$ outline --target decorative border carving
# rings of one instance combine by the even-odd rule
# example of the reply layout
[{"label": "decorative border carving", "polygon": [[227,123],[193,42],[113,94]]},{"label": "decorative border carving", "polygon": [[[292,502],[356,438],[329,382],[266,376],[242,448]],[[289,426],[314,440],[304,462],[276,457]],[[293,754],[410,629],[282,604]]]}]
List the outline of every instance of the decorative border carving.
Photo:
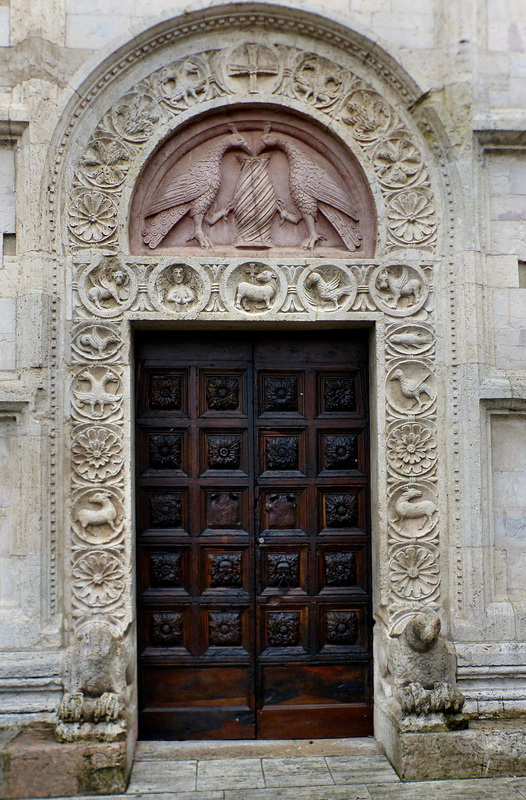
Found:
[{"label": "decorative border carving", "polygon": [[110,252],[119,252],[118,211],[127,174],[137,162],[142,164],[147,143],[175,125],[178,116],[190,110],[197,112],[204,103],[218,98],[243,97],[252,102],[260,97],[290,99],[303,106],[304,111],[341,124],[356,152],[360,152],[377,179],[387,210],[387,249],[391,251],[411,247],[433,252],[437,241],[437,222],[429,176],[422,151],[398,114],[369,84],[350,71],[321,56],[282,44],[268,45],[255,41],[236,46],[234,62],[231,47],[197,53],[158,69],[113,104],[100,121],[77,164],[72,187],[68,216],[70,247],[74,251],[98,247]]},{"label": "decorative border carving", "polygon": [[[104,322],[128,316],[144,319],[231,319],[248,320],[276,314],[303,319],[338,316],[353,312],[388,312],[389,318],[400,322],[399,336],[387,341],[391,357],[400,361],[399,369],[412,369],[412,354],[418,356],[424,370],[428,368],[422,356],[432,349],[434,335],[429,313],[431,266],[396,262],[386,259],[371,262],[318,258],[291,260],[258,257],[258,262],[239,257],[215,259],[213,263],[201,256],[189,257],[183,262],[167,257],[117,257],[92,251],[74,258],[73,290],[76,316],[79,320],[92,320],[97,323],[90,326],[76,324],[73,334],[74,360],[76,364],[86,361],[85,369],[76,373],[87,381],[93,381],[93,364],[98,358],[116,363],[117,353],[122,344],[116,330]],[[113,394],[119,391],[110,383],[112,396],[104,395],[105,410],[98,407],[90,418],[97,419],[111,414],[114,403]],[[124,289],[121,294],[113,276],[107,289],[98,295],[100,284],[93,276],[109,274],[120,276]],[[107,367],[96,380],[108,382],[108,375],[113,375],[115,384],[118,372]],[[418,408],[430,406],[431,398],[424,384],[419,394],[425,398]],[[169,275],[175,267],[180,275],[176,284]],[[80,393],[77,387],[73,387],[74,397]],[[103,297],[95,304],[92,298]],[[97,383],[97,391],[104,392]],[[188,300],[178,300],[180,295]]]},{"label": "decorative border carving", "polygon": [[[95,578],[79,574],[85,564],[93,574],[94,564],[100,561],[99,590],[91,589],[91,614],[107,614],[110,605],[112,621],[125,620],[127,612],[122,589],[122,568],[129,543],[125,537],[124,496],[123,368],[118,359],[122,344],[119,326],[126,318],[148,320],[249,321],[271,315],[274,320],[348,320],[357,314],[382,313],[387,323],[385,339],[386,452],[387,456],[389,591],[387,602],[390,633],[398,635],[408,620],[424,603],[436,609],[439,601],[437,464],[438,460],[432,265],[384,260],[367,263],[347,260],[303,259],[303,263],[263,258],[256,262],[241,258],[217,259],[212,263],[199,256],[175,263],[169,258],[113,256],[92,252],[74,257],[72,286],[74,307],[72,386],[73,559],[75,564],[73,601],[79,624],[85,621],[87,584]],[[110,558],[89,559],[88,554],[95,551]],[[178,273],[175,283],[171,277],[174,265]]]}]

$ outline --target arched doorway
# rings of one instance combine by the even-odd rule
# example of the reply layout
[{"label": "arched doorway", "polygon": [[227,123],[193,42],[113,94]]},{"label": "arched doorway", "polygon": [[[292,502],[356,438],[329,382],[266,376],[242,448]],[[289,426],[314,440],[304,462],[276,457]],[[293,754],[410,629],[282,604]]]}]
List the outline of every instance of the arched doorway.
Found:
[{"label": "arched doorway", "polygon": [[[98,70],[56,151],[60,160],[65,147],[75,168],[54,167],[68,225],[60,227],[57,245],[69,306],[58,324],[70,352],[67,373],[73,404],[66,424],[71,437],[71,503],[68,509],[66,592],[71,609],[70,647],[73,664],[91,627],[104,628],[118,651],[135,654],[134,556],[132,348],[133,328],[280,330],[374,327],[371,343],[371,386],[373,609],[379,651],[399,635],[417,609],[440,607],[439,535],[438,403],[433,275],[439,266],[440,223],[427,148],[406,106],[416,90],[387,57],[361,58],[362,37],[297,11],[257,11],[249,27],[241,11],[224,16],[216,8],[193,28],[184,20],[166,22],[143,36],[141,47],[125,47]],[[166,205],[166,180],[177,177],[205,158],[210,147],[228,135],[228,122],[250,141],[243,168],[237,159],[230,187],[237,202],[212,207],[216,220],[191,206],[177,219],[153,218],[183,204]],[[291,156],[283,146],[288,137],[340,187],[354,183],[361,208],[348,214],[348,243],[341,234],[342,222],[326,194],[310,214],[290,189]],[[123,709],[135,715],[133,670],[119,667],[110,693],[120,698],[107,722],[92,721],[94,735],[111,736],[114,730],[132,732]],[[249,215],[243,213],[242,170],[249,186],[272,184],[277,209],[270,221],[255,217],[265,206],[263,188]],[[145,187],[142,201],[137,187],[153,163],[160,178]],[[410,510],[417,496],[431,512],[423,519]],[[387,670],[376,678],[386,698],[391,679]],[[217,31],[213,49],[201,36],[204,29]],[[79,683],[72,668],[68,687],[73,693]],[[169,226],[157,243],[156,223]],[[185,131],[190,133],[192,150],[184,151]],[[130,219],[137,213],[137,226],[129,239]],[[376,710],[387,726],[387,705]],[[328,299],[322,288],[328,284],[336,291]],[[92,584],[94,568],[104,587]],[[307,27],[297,33],[298,13]],[[289,182],[282,180],[283,164],[289,172]],[[267,136],[266,151],[255,146]],[[216,249],[206,246],[202,230]],[[69,731],[67,714],[60,725]],[[256,126],[255,110],[263,116]]]}]

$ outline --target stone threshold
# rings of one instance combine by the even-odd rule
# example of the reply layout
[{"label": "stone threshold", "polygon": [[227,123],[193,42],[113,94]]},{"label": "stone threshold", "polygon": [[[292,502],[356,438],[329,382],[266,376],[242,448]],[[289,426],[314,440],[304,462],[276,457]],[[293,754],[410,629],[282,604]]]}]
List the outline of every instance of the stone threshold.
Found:
[{"label": "stone threshold", "polygon": [[254,740],[156,741],[138,740],[135,752],[134,762],[150,760],[202,760],[224,758],[261,758],[284,757],[359,755],[384,755],[384,750],[374,737],[358,737],[357,738],[323,739]]}]

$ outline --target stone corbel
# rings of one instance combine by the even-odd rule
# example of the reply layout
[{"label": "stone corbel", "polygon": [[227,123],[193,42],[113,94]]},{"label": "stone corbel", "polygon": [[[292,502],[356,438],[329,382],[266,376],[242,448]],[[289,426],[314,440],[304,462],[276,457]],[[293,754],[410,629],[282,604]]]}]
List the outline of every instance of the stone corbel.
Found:
[{"label": "stone corbel", "polygon": [[12,104],[5,106],[0,106],[0,144],[13,146],[22,135],[29,124],[29,112],[27,108],[18,104]]},{"label": "stone corbel", "polygon": [[526,111],[522,109],[492,109],[476,115],[473,121],[473,132],[484,150],[500,149],[526,149]]}]

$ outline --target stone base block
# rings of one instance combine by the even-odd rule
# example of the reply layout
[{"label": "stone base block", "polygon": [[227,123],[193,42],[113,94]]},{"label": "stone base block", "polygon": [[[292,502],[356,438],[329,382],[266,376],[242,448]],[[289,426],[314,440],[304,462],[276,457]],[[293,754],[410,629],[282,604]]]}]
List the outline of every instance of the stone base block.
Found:
[{"label": "stone base block", "polygon": [[412,781],[444,779],[460,779],[505,776],[526,776],[526,720],[507,720],[475,721],[470,723],[470,729],[458,731],[424,732],[400,732],[397,746],[392,754],[393,765],[403,780]]},{"label": "stone base block", "polygon": [[126,742],[97,742],[57,743],[54,738],[54,730],[50,729],[25,730],[5,744],[0,754],[3,770],[2,783],[0,787],[0,796],[6,798],[20,798],[69,796],[87,794],[110,794],[124,792],[131,763],[127,765]]}]

